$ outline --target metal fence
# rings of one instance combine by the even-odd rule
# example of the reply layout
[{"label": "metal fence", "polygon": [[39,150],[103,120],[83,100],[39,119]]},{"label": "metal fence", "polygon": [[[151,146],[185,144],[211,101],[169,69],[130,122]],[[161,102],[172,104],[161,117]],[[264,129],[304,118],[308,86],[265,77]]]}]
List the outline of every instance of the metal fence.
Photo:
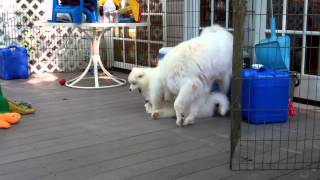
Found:
[{"label": "metal fence", "polygon": [[[263,0],[234,1],[235,16],[239,17],[234,24],[234,65],[238,65],[233,72],[232,107],[231,156],[230,167],[235,170],[298,169],[311,168],[320,168],[320,124],[319,91],[320,93],[319,29],[320,21],[319,2],[310,0],[283,0],[279,1]],[[289,76],[281,78],[272,75],[268,77],[263,72],[259,79],[253,76],[247,78],[241,65],[243,61],[241,54],[245,52],[254,64],[262,59],[274,60],[276,47],[281,58],[290,60]],[[271,38],[272,27],[269,26],[272,9],[276,24],[276,38]],[[267,42],[266,53],[263,58],[258,54],[262,44]],[[271,43],[277,41],[286,36],[290,39],[284,44]],[[290,117],[274,117],[281,112],[284,116],[289,113]],[[277,121],[282,123],[272,123],[271,119]],[[295,101],[289,105],[285,103],[289,101]],[[296,115],[293,110],[291,105],[296,108]],[[288,53],[279,53],[288,49]],[[261,121],[256,125],[255,119]],[[280,100],[285,104],[280,105]],[[270,41],[262,41],[267,38]],[[279,69],[275,73],[281,73]]]}]

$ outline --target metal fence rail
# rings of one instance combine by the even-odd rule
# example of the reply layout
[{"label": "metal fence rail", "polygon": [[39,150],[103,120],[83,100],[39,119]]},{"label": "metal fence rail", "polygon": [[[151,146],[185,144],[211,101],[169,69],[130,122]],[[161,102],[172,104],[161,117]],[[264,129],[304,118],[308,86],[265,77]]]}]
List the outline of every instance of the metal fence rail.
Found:
[{"label": "metal fence rail", "polygon": [[[238,64],[237,69],[234,68],[233,75],[233,99],[232,115],[231,147],[231,160],[230,165],[233,170],[271,170],[316,168],[320,168],[320,121],[319,95],[320,91],[319,64],[319,31],[320,17],[317,8],[320,4],[315,1],[305,0],[298,1],[284,0],[271,2],[271,0],[248,0],[244,1],[235,1],[239,4],[234,5],[234,17],[239,17],[243,16],[246,19],[241,23],[241,18],[237,18],[238,22],[234,22],[235,35],[234,48],[234,65],[242,60],[239,54],[245,52],[253,63],[257,61],[256,46],[262,40],[270,37],[270,31],[269,21],[273,8],[273,13],[275,18],[278,37],[289,36],[292,44],[288,47],[280,47],[290,49],[290,80],[290,86],[287,90],[288,100],[293,101],[293,105],[296,109],[296,115],[288,117],[288,121],[280,123],[263,123],[258,125],[247,122],[243,115],[243,109],[250,113],[267,111],[270,115],[274,114],[278,111],[282,111],[288,114],[288,108],[281,109],[277,103],[279,98],[287,98],[276,94],[282,89],[273,88],[270,93],[265,90],[250,88],[249,93],[250,104],[241,103],[242,97],[241,92],[244,86],[249,86],[254,83],[254,79],[245,79],[241,73],[242,66]],[[258,101],[268,94],[272,94],[267,103],[272,103],[266,106],[272,109],[261,109],[253,108]],[[273,78],[270,82],[274,85],[280,78]],[[300,80],[300,85],[295,87],[295,80]],[[248,106],[248,109],[244,109],[241,105]],[[270,51],[276,46],[270,46]],[[256,96],[253,94],[259,94],[262,96]],[[240,13],[245,11],[244,16]],[[272,54],[267,54],[267,56],[272,56]],[[245,81],[249,83],[242,83]]]}]

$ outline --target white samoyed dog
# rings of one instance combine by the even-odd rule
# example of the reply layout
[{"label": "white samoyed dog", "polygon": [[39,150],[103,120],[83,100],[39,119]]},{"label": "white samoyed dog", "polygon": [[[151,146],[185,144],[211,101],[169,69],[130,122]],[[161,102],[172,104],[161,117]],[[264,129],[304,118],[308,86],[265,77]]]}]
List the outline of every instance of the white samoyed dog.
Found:
[{"label": "white samoyed dog", "polygon": [[[138,90],[142,94],[146,101],[145,106],[146,112],[150,114],[152,113],[152,105],[149,101],[150,84],[157,83],[158,76],[159,70],[156,66],[156,68],[133,68],[128,77],[128,81],[130,85],[129,90],[132,91]],[[200,96],[201,100],[198,100],[201,102],[199,110],[197,113],[196,118],[201,118],[212,117],[215,112],[216,105],[219,105],[218,112],[224,116],[228,112],[229,108],[229,102],[227,96],[222,93],[216,92],[218,93],[208,93],[201,97]],[[154,119],[160,118],[171,117],[175,117],[176,113],[173,106],[174,98],[165,100],[164,94],[163,93],[162,101],[158,111],[157,117],[154,117]]]},{"label": "white samoyed dog", "polygon": [[158,71],[154,76],[154,83],[150,83],[149,100],[152,105],[152,112],[151,116],[154,118],[159,116],[160,109],[163,101],[169,101],[174,99],[174,107],[176,115],[176,124],[179,126],[183,126],[194,123],[194,120],[202,106],[204,100],[200,98],[209,94],[211,85],[215,81],[221,82],[221,88],[224,95],[228,92],[232,71],[233,35],[219,25],[214,25],[204,29],[200,36],[179,44],[166,54],[162,60],[158,65]]},{"label": "white samoyed dog", "polygon": [[[132,91],[138,90],[142,95],[145,99],[145,109],[147,113],[151,114],[152,111],[151,104],[149,101],[149,87],[151,83],[157,83],[152,80],[159,78],[158,77],[158,69],[157,67],[153,68],[140,68],[134,67],[130,73],[128,77],[128,81],[130,85],[129,90]],[[173,117],[175,116],[175,112],[173,108],[173,99],[168,99],[165,101],[163,97],[162,100],[161,105],[159,105],[159,110],[157,115],[161,117]]]}]

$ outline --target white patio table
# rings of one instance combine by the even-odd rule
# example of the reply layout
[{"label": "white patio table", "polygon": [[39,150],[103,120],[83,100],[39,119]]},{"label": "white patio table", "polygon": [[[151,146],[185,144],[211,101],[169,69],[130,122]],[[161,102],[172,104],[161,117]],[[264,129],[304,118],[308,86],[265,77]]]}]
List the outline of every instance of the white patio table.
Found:
[{"label": "white patio table", "polygon": [[[94,89],[109,88],[114,87],[121,86],[126,84],[126,80],[117,77],[109,73],[104,66],[101,60],[99,52],[99,47],[101,38],[105,32],[110,30],[116,27],[140,27],[149,25],[145,22],[139,23],[83,23],[79,24],[69,23],[53,23],[49,22],[47,23],[38,23],[34,25],[41,27],[55,26],[70,27],[78,28],[86,34],[91,42],[90,51],[90,58],[89,62],[87,66],[81,75],[70,80],[66,81],[65,85],[72,88],[90,89]],[[76,84],[84,79],[94,79],[94,86],[81,86]],[[100,85],[99,79],[110,80],[114,82],[113,84],[109,85]],[[89,71],[93,63],[93,77],[88,77],[86,76]],[[98,67],[99,65],[105,76],[99,76]]]}]

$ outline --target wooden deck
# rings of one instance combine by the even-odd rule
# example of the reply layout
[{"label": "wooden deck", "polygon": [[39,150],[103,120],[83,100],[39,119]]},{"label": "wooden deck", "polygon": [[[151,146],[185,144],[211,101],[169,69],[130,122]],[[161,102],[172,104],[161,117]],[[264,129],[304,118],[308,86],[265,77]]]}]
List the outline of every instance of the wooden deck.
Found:
[{"label": "wooden deck", "polygon": [[[156,180],[177,179],[181,180],[250,179],[320,179],[320,170],[295,171],[291,170],[273,171],[229,171],[229,133],[230,119],[218,117],[198,120],[195,125],[184,128],[177,128],[174,119],[163,119],[156,121],[152,120],[145,112],[143,107],[144,99],[137,93],[130,93],[127,86],[101,90],[88,90],[72,89],[58,85],[56,81],[49,77],[36,77],[26,81],[22,80],[12,81],[0,81],[5,96],[17,100],[30,101],[37,111],[34,115],[24,116],[20,123],[7,130],[0,130],[0,180],[46,180],[50,179],[67,180],[79,179],[88,180],[120,180],[124,179],[147,180]],[[56,76],[72,77],[76,74],[61,74]],[[125,73],[120,75],[126,77]]]}]

